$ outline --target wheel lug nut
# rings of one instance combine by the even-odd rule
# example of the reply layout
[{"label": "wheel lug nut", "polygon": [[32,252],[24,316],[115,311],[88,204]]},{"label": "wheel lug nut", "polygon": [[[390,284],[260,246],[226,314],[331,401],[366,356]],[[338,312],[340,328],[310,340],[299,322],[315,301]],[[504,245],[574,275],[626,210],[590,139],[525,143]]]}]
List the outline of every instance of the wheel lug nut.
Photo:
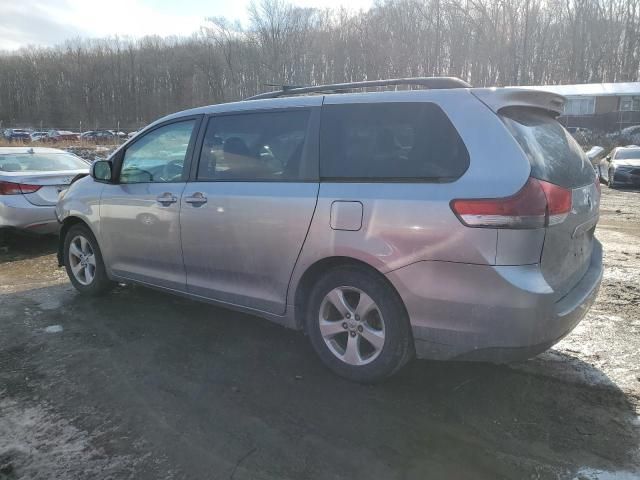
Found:
[{"label": "wheel lug nut", "polygon": [[348,324],[346,322],[342,323],[342,325],[343,329],[347,329],[348,328]]},{"label": "wheel lug nut", "polygon": [[355,337],[356,336],[356,332],[355,331],[351,331],[350,334],[351,337]]},{"label": "wheel lug nut", "polygon": [[360,320],[360,316],[356,314],[355,316],[355,320],[358,321]]},{"label": "wheel lug nut", "polygon": [[358,332],[363,332],[363,328],[362,326],[358,326]]},{"label": "wheel lug nut", "polygon": [[345,315],[347,319],[350,319],[351,317],[350,313],[348,313]]}]

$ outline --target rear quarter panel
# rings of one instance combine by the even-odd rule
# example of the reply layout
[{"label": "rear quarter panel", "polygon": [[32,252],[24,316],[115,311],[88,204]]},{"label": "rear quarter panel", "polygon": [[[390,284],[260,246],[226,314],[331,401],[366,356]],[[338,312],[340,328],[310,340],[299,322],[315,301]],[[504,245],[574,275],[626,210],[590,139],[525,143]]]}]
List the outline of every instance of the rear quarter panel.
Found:
[{"label": "rear quarter panel", "polygon": [[[317,206],[308,235],[292,277],[293,288],[289,289],[288,303],[292,306],[296,288],[301,277],[310,266],[324,258],[336,256],[350,257],[364,262],[384,273],[421,261],[459,262],[473,264],[495,264],[498,231],[494,229],[469,228],[462,225],[449,206],[451,200],[458,198],[484,198],[508,196],[518,192],[530,174],[530,167],[520,148],[497,116],[466,89],[443,91],[415,91],[368,94],[344,94],[325,97],[325,104],[371,102],[433,102],[440,106],[457,129],[469,152],[470,162],[468,170],[457,180],[451,183],[367,183],[321,182]],[[331,205],[335,200],[358,201],[363,204],[362,227],[356,231],[333,230],[330,226]]]}]

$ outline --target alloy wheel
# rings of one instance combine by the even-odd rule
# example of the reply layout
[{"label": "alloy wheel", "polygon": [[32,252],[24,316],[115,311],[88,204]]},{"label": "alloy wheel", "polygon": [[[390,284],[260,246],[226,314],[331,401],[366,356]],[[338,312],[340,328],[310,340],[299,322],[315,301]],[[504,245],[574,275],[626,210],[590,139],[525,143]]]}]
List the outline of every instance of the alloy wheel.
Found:
[{"label": "alloy wheel", "polygon": [[359,366],[368,364],[377,358],[382,351],[385,341],[385,324],[380,309],[371,297],[361,290],[354,287],[343,286],[335,288],[326,294],[320,306],[319,319],[320,332],[325,343],[331,352],[338,358],[347,364]]},{"label": "alloy wheel", "polygon": [[76,280],[83,285],[90,285],[94,280],[96,272],[96,263],[95,254],[89,241],[83,235],[76,235],[71,241],[69,245],[69,264],[72,272]]}]

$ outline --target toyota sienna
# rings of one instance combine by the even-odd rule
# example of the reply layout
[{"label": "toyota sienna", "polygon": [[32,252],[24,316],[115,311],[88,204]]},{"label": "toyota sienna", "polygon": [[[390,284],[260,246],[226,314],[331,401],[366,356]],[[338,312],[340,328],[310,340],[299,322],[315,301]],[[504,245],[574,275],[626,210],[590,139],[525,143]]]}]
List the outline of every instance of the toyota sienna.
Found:
[{"label": "toyota sienna", "polygon": [[[333,372],[356,381],[371,382],[392,375],[412,357],[505,362],[534,357],[567,335],[584,316],[596,296],[602,275],[602,248],[594,236],[601,192],[593,169],[575,140],[555,119],[563,110],[564,98],[551,93],[515,88],[474,88],[455,78],[413,78],[284,89],[243,101],[188,110],[159,119],[119,148],[107,161],[94,162],[90,176],[77,181],[60,197],[56,212],[62,225],[59,258],[76,290],[87,295],[103,294],[117,282],[136,283],[258,315],[288,327],[305,331],[319,357]],[[354,93],[359,89],[408,85],[411,89]]]}]

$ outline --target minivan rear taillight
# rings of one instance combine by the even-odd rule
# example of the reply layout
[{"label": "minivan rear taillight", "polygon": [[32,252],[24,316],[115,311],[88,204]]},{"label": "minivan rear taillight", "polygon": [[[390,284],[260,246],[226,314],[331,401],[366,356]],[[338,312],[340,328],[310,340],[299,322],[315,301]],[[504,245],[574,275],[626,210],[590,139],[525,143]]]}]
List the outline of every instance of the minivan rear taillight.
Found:
[{"label": "minivan rear taillight", "polygon": [[36,185],[24,184],[2,181],[0,181],[0,195],[12,195],[34,193],[42,187],[40,185]]},{"label": "minivan rear taillight", "polygon": [[572,202],[572,191],[551,183],[530,177],[520,191],[509,197],[485,199],[458,199],[451,201],[451,208],[463,224],[470,227],[527,229],[539,228],[560,223],[566,218],[571,210]]}]

